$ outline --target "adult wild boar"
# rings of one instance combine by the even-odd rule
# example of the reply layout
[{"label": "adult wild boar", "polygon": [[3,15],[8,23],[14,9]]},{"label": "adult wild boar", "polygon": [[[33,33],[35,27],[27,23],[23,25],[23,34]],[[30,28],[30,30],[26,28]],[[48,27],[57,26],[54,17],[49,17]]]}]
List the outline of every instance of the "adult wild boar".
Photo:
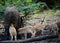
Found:
[{"label": "adult wild boar", "polygon": [[5,32],[7,36],[7,39],[9,39],[9,30],[8,32],[11,22],[13,24],[16,29],[16,30],[21,27],[21,17],[20,17],[18,9],[14,6],[11,6],[7,7],[4,13],[4,17],[5,25]]}]

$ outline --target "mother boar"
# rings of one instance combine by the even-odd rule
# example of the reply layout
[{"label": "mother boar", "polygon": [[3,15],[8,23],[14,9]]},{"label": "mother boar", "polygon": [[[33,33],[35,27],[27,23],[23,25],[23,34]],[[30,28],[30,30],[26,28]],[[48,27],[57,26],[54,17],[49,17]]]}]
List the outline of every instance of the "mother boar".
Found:
[{"label": "mother boar", "polygon": [[14,6],[10,6],[8,7],[7,7],[4,13],[4,17],[5,25],[5,32],[7,36],[7,39],[9,39],[9,31],[8,31],[11,23],[13,23],[15,28],[16,28],[16,30],[21,27],[21,17],[20,17],[18,9]]}]

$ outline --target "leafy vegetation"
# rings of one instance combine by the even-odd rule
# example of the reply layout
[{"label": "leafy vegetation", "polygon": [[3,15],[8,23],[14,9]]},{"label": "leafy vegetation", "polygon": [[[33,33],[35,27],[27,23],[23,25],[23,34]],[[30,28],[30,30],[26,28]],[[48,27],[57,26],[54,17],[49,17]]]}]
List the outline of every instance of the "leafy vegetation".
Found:
[{"label": "leafy vegetation", "polygon": [[[40,7],[44,7],[45,6],[45,3],[42,3],[42,2],[38,3],[37,4],[32,2],[32,0],[5,0],[5,5],[2,5],[2,0],[0,0],[1,3],[0,3],[0,9],[2,10],[0,12],[3,11],[3,9],[5,9],[7,6],[9,6],[9,5],[14,5],[17,6],[18,9],[21,9],[22,8],[23,10],[28,8],[32,10],[32,9],[38,9],[40,5]],[[31,3],[31,5],[28,4],[28,3]],[[2,8],[2,9],[1,8]]]},{"label": "leafy vegetation", "polygon": [[[0,0],[0,12],[5,12],[3,11],[7,8],[6,7],[10,5],[14,5],[18,8],[20,12],[26,14],[26,15],[29,14],[34,14],[34,13],[38,12],[43,11],[45,7],[47,8],[48,7],[45,0],[45,2],[43,2],[39,1],[41,0]],[[58,6],[54,7],[54,9],[56,9],[60,8],[59,5],[59,3],[58,4]],[[59,0],[58,1],[54,1],[54,3],[59,2],[59,1]],[[48,2],[48,1],[47,0],[47,2]],[[50,0],[50,2],[51,2],[51,1]],[[52,0],[52,2],[53,2],[53,1]],[[36,2],[37,2],[37,3],[36,4]],[[36,11],[37,12],[35,12],[35,11]]]}]

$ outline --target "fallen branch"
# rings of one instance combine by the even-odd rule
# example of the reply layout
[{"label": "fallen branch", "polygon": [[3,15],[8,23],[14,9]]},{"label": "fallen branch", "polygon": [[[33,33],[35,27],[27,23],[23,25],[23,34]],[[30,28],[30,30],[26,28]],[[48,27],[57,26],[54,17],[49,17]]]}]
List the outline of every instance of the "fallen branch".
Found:
[{"label": "fallen branch", "polygon": [[23,40],[17,40],[15,41],[11,40],[13,41],[9,40],[5,41],[0,41],[0,43],[19,43],[30,42],[39,41],[49,39],[57,38],[59,36],[57,35],[48,35],[50,36],[47,35],[45,36],[40,36],[36,37]]}]

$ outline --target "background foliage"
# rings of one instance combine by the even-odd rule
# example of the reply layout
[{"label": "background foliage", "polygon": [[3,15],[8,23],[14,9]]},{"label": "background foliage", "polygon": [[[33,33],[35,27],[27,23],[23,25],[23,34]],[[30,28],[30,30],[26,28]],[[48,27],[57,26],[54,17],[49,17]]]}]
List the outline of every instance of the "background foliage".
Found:
[{"label": "background foliage", "polygon": [[[50,7],[51,8],[52,7],[53,9],[57,9],[60,8],[60,3],[59,2],[60,2],[60,0],[49,0],[49,1],[48,0],[0,0],[0,19],[3,12],[3,13],[7,6],[9,6],[9,5],[15,5],[19,9],[20,12],[24,13],[24,14],[33,14],[36,11],[38,10],[38,11],[42,11]],[[44,9],[44,8],[46,8]],[[53,6],[53,7],[52,6]]]}]

